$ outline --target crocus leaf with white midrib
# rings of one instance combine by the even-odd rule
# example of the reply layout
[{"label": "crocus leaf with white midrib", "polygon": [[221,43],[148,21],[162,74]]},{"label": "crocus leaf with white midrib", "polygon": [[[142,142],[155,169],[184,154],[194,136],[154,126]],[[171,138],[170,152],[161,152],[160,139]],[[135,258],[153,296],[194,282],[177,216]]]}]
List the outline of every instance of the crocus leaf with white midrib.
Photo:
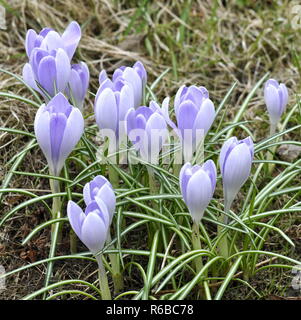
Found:
[{"label": "crocus leaf with white midrib", "polygon": [[186,163],[182,168],[180,172],[180,188],[185,202],[189,210],[191,216],[194,222],[198,224],[201,220],[207,207],[213,196],[216,184],[216,166],[212,160],[207,160],[202,166],[198,165],[192,166],[190,163]]},{"label": "crocus leaf with white midrib", "polygon": [[137,151],[139,151],[141,158],[145,161],[149,162],[153,164],[157,164],[159,155],[168,134],[166,121],[162,114],[158,110],[159,106],[152,100],[149,107],[143,106],[139,107],[136,111],[133,107],[129,110],[126,116],[126,128],[128,136],[134,145]]},{"label": "crocus leaf with white midrib", "polygon": [[185,162],[190,161],[198,145],[208,132],[215,118],[215,110],[213,102],[209,98],[209,93],[205,87],[198,87],[193,85],[188,87],[184,86],[180,87],[175,97],[174,107],[176,118],[176,124],[169,118],[168,101],[164,100],[162,107],[162,112],[164,115],[168,124],[175,130],[182,142],[184,157]]},{"label": "crocus leaf with white midrib", "polygon": [[248,137],[242,140],[238,140],[236,137],[232,137],[225,142],[222,147],[219,160],[223,181],[223,186],[225,201],[225,211],[229,211],[232,203],[237,194],[250,175],[252,162],[254,155],[254,146],[251,137]]},{"label": "crocus leaf with white midrib", "polygon": [[55,97],[50,100],[46,105],[42,105],[38,110],[35,117],[34,127],[35,133],[38,143],[42,150],[47,160],[51,174],[58,176],[60,173],[65,161],[80,139],[84,130],[84,119],[79,109],[70,105],[67,99],[62,93],[58,93]]},{"label": "crocus leaf with white midrib", "polygon": [[265,83],[264,90],[264,98],[268,111],[271,124],[271,133],[273,134],[275,130],[276,126],[285,110],[286,106],[288,102],[288,91],[284,83],[279,83],[274,79],[270,79]]}]

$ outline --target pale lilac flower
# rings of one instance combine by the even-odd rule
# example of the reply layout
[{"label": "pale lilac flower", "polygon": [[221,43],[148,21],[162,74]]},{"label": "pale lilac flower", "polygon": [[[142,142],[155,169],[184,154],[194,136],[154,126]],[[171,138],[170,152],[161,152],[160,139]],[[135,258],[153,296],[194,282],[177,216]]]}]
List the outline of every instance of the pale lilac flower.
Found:
[{"label": "pale lilac flower", "polygon": [[199,223],[203,216],[204,212],[212,198],[215,190],[216,182],[216,166],[212,160],[207,160],[202,166],[198,165],[192,166],[189,162],[184,165],[181,170],[179,176],[181,192],[194,222]]},{"label": "pale lilac flower", "polygon": [[63,166],[66,159],[81,138],[84,130],[84,120],[82,114],[79,109],[72,106],[61,92],[49,101],[47,105],[43,104],[38,110],[35,117],[34,126],[35,134],[38,142],[47,160],[51,174],[58,176]]},{"label": "pale lilac flower", "polygon": [[76,21],[72,21],[65,30],[62,35],[50,28],[45,28],[38,34],[32,29],[28,30],[26,36],[25,44],[26,52],[29,59],[31,54],[35,48],[39,48],[50,53],[54,50],[63,49],[67,53],[69,60],[71,60],[77,47],[81,37],[81,29],[79,25]]},{"label": "pale lilac flower", "polygon": [[68,85],[66,89],[66,92],[71,101],[74,101],[76,106],[82,110],[85,97],[86,94],[88,89],[90,76],[89,74],[89,70],[85,62],[81,62],[78,64],[73,64],[71,67],[71,71]]},{"label": "pale lilac flower", "polygon": [[279,121],[285,109],[288,102],[288,91],[285,85],[286,84],[281,83],[279,84],[276,80],[272,79],[270,79],[265,83],[264,90],[264,98],[268,111],[270,119],[271,125],[275,127]]},{"label": "pale lilac flower", "polygon": [[167,136],[167,125],[165,120],[161,113],[158,110],[159,106],[153,101],[150,103],[150,107],[142,106],[137,109],[131,108],[128,112],[126,116],[126,124],[128,136],[134,145],[137,151],[138,149],[143,160],[153,163],[157,163],[159,154],[162,148]]},{"label": "pale lilac flower", "polygon": [[185,161],[190,161],[193,153],[202,139],[204,138],[211,126],[215,118],[215,110],[214,105],[209,98],[209,94],[205,87],[189,86],[190,87],[182,86],[177,92],[174,103],[174,107],[176,118],[176,125],[170,118],[168,109],[169,99],[164,99],[162,107],[162,112],[168,124],[175,130],[182,142],[182,145]]},{"label": "pale lilac flower", "polygon": [[249,177],[254,154],[254,146],[251,137],[248,137],[244,139],[239,141],[236,137],[232,137],[226,141],[223,145],[220,153],[220,157],[219,161],[223,180],[223,186],[225,201],[225,208],[227,212],[229,210],[233,201],[240,189]]},{"label": "pale lilac flower", "polygon": [[48,100],[48,96],[53,97],[59,92],[64,92],[70,79],[71,67],[69,59],[65,51],[61,49],[54,50],[50,53],[44,49],[34,48],[31,53],[29,63],[26,63],[23,68],[23,78],[26,83],[34,89],[42,94],[46,100]]},{"label": "pale lilac flower", "polygon": [[80,239],[88,248],[93,254],[96,254],[103,249],[105,243],[107,239],[108,234],[111,221],[110,215],[106,206],[104,202],[99,198],[95,197],[93,201],[89,202],[84,212],[76,203],[70,200],[67,207],[67,214],[72,228],[76,234]]}]

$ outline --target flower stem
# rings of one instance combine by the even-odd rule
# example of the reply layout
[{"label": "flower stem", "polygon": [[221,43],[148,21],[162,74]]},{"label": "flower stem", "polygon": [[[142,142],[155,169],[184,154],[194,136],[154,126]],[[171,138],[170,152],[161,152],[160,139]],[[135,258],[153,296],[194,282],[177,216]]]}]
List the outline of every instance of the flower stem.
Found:
[{"label": "flower stem", "polygon": [[99,275],[99,279],[100,289],[102,296],[102,300],[112,300],[111,295],[110,288],[109,290],[108,280],[104,266],[102,260],[102,255],[97,255],[96,258],[98,265],[99,271],[98,269]]},{"label": "flower stem", "polygon": [[[273,157],[276,150],[276,146],[273,147],[272,146],[270,150],[268,150],[267,159],[269,161],[273,160]],[[270,127],[270,132],[269,136],[272,137],[276,132],[277,124],[272,124],[271,122]],[[268,163],[268,173],[271,174],[273,172],[275,164],[272,163]]]},{"label": "flower stem", "polygon": [[[192,231],[192,242],[193,248],[194,250],[198,250],[202,249],[201,247],[200,234],[199,229],[199,225],[197,222],[193,222]],[[197,257],[199,258],[194,259],[195,264],[196,272],[199,273],[203,267],[202,257]]]},{"label": "flower stem", "polygon": [[[112,270],[112,275],[114,286],[114,293],[116,294],[122,291],[123,289],[123,280],[122,275],[120,271],[120,262],[119,258],[117,254],[109,254]],[[109,232],[107,242],[110,243],[111,241],[111,236]],[[115,249],[113,244],[108,248],[111,249]]]},{"label": "flower stem", "polygon": [[[223,256],[226,260],[229,256],[229,249],[227,235],[227,231],[221,238],[219,242],[219,249],[221,256]],[[228,217],[226,214],[222,214],[220,217],[219,221],[224,224],[227,225],[228,223]],[[230,209],[232,202],[225,200],[225,205],[224,209],[227,214],[230,210]],[[218,225],[218,235],[221,235],[224,228],[223,226]]]},{"label": "flower stem", "polygon": [[[53,197],[52,208],[52,219],[55,219],[59,217],[61,208],[61,201],[60,197]],[[50,179],[50,186],[53,194],[58,193],[60,192],[60,188],[59,181],[57,180]],[[62,236],[62,226],[63,225],[59,224],[59,228],[57,237],[57,241],[58,243],[61,242]],[[55,228],[55,226],[53,223],[52,226],[52,236]]]}]

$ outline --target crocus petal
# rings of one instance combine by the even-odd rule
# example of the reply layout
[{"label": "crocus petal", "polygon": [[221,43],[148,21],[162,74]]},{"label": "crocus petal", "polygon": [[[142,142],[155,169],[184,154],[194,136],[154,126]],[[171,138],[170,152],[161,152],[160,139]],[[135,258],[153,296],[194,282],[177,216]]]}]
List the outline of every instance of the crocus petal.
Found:
[{"label": "crocus petal", "polygon": [[65,161],[80,139],[83,133],[84,129],[84,120],[82,114],[79,109],[73,107],[71,112],[67,120],[67,121],[64,133],[61,144],[59,160],[57,166],[57,173],[58,171],[59,173],[63,166]]},{"label": "crocus petal", "polygon": [[220,164],[221,172],[223,175],[224,169],[225,161],[228,156],[232,150],[238,143],[238,141],[236,137],[231,137],[224,143],[221,149],[220,154],[219,162]]},{"label": "crocus petal", "polygon": [[67,212],[68,218],[72,228],[79,238],[81,238],[81,230],[82,224],[85,218],[85,215],[80,207],[74,202],[70,200],[68,202],[67,208]]},{"label": "crocus petal", "polygon": [[88,248],[93,254],[95,254],[102,250],[107,236],[107,229],[104,222],[101,218],[100,216],[93,212],[90,212],[86,217],[82,225],[81,232],[81,239],[82,241]]},{"label": "crocus petal", "polygon": [[45,43],[47,51],[52,52],[50,51],[54,50],[65,47],[64,46],[64,44],[62,40],[60,35],[56,32],[54,31],[49,31],[43,41]]},{"label": "crocus petal", "polygon": [[210,128],[215,118],[215,109],[213,104],[211,100],[209,99],[205,99],[202,104],[193,124],[193,130],[204,130],[203,135],[206,135]]},{"label": "crocus petal", "polygon": [[273,124],[277,124],[281,116],[281,108],[279,98],[278,89],[271,85],[264,90],[264,98],[269,114],[271,123]]},{"label": "crocus petal", "polygon": [[212,197],[212,192],[211,181],[209,177],[206,172],[201,169],[196,172],[196,173],[192,175],[187,184],[187,205],[189,210],[192,217],[195,222],[199,222],[202,218],[205,210],[209,203]]},{"label": "crocus petal", "polygon": [[133,89],[134,95],[134,103],[136,108],[141,105],[142,99],[142,89],[143,89],[142,85],[142,81],[137,73],[134,69],[128,67],[128,68],[125,69],[123,73],[123,78],[129,83],[130,83]]},{"label": "crocus petal", "polygon": [[79,25],[76,21],[72,21],[68,26],[62,35],[62,40],[64,44],[64,46],[70,60],[71,60],[77,47],[81,37],[81,29]]},{"label": "crocus petal", "polygon": [[39,65],[38,70],[38,81],[44,90],[45,89],[50,96],[54,96],[55,92],[56,80],[56,74],[57,72],[56,67],[56,63],[54,57],[51,56],[47,56],[42,59]]},{"label": "crocus petal", "polygon": [[25,45],[26,51],[28,58],[29,58],[32,51],[35,46],[35,42],[37,37],[37,33],[32,29],[29,29],[26,34]]},{"label": "crocus petal", "polygon": [[229,154],[226,160],[224,165],[223,176],[223,181],[225,196],[225,202],[231,204],[238,192],[249,176],[250,174],[252,159],[249,147],[244,143],[236,145]]},{"label": "crocus petal", "polygon": [[185,202],[187,202],[187,184],[192,175],[191,167],[192,167],[190,163],[188,161],[187,164],[186,162],[182,168],[181,168],[179,176],[180,186],[181,192],[183,196]]},{"label": "crocus petal", "polygon": [[68,83],[70,77],[71,67],[70,62],[67,55],[63,49],[58,49],[57,52],[55,60],[56,64],[56,84],[57,88],[56,88],[58,92],[63,92],[65,89]]},{"label": "crocus petal", "polygon": [[191,134],[192,130],[196,116],[198,111],[195,105],[190,101],[184,101],[179,107],[177,119],[177,122],[179,130],[181,131],[182,139],[185,139],[185,136],[189,134],[189,132],[185,130],[190,130]]},{"label": "crocus petal", "polygon": [[106,205],[108,209],[108,211],[111,217],[114,215],[116,203],[116,198],[113,190],[108,184],[104,184],[99,190],[96,196],[96,197],[101,199]]},{"label": "crocus petal", "polygon": [[116,132],[117,126],[118,117],[117,112],[117,108],[115,96],[112,90],[108,88],[106,88],[98,97],[96,101],[95,112],[96,121],[100,129],[110,129]]},{"label": "crocus petal", "polygon": [[208,175],[211,181],[212,191],[212,195],[213,195],[216,185],[217,172],[216,167],[213,161],[212,160],[208,160],[203,164],[202,168]]},{"label": "crocus petal", "polygon": [[25,81],[27,85],[28,85],[32,88],[40,92],[40,90],[37,86],[34,75],[32,68],[29,63],[26,63],[23,68],[22,76],[24,81]]}]

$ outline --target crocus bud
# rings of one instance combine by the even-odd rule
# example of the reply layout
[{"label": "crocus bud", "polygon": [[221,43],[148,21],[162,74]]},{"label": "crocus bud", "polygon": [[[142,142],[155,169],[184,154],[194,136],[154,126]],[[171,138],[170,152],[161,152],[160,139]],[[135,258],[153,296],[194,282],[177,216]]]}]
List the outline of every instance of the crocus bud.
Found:
[{"label": "crocus bud", "polygon": [[182,142],[182,146],[184,154],[184,159],[186,162],[191,160],[192,155],[199,143],[207,133],[213,123],[215,116],[215,110],[214,105],[209,98],[208,92],[205,87],[188,86],[190,87],[182,86],[178,91],[175,97],[174,106],[176,116],[177,124],[173,123],[170,119],[168,113],[168,101],[164,108],[164,115],[169,125],[175,130]]},{"label": "crocus bud", "polygon": [[83,211],[76,203],[70,200],[67,206],[67,213],[71,226],[76,234],[80,239],[88,248],[93,254],[95,254],[102,250],[106,241],[108,235],[110,224],[110,216],[107,208],[103,201],[99,198],[95,196],[95,199],[88,204],[85,210],[85,214]]},{"label": "crocus bud", "polygon": [[74,101],[76,106],[82,110],[85,97],[88,88],[89,82],[89,70],[85,62],[81,62],[78,64],[73,64],[71,68],[70,78],[69,81],[68,85],[66,89],[66,92],[71,101]]},{"label": "crocus bud", "polygon": [[[132,88],[134,96],[134,109],[140,106],[142,102],[143,94],[147,79],[147,75],[144,67],[142,63],[138,61],[134,65],[133,67],[127,67],[123,66],[115,70],[113,74],[112,80],[114,84],[115,90],[120,91],[121,87],[127,84]],[[105,71],[101,71],[99,78],[100,88],[104,85],[103,84],[108,78]]]},{"label": "crocus bud", "polygon": [[127,82],[120,79],[114,82],[113,82],[106,76],[106,72],[102,71],[99,78],[103,80],[98,90],[96,95],[94,107],[96,122],[100,129],[111,129],[114,133],[117,139],[125,134],[125,130],[124,125],[125,117],[129,109],[134,107],[134,95],[132,86]]},{"label": "crocus bud", "polygon": [[284,111],[288,101],[288,91],[285,85],[286,84],[281,83],[279,84],[276,80],[272,79],[270,79],[265,83],[264,90],[264,98],[268,111],[270,119],[270,121],[272,126],[276,126],[282,115]]},{"label": "crocus bud", "polygon": [[216,166],[212,160],[207,160],[202,166],[196,165],[192,166],[190,163],[186,163],[181,169],[179,178],[180,182],[180,188],[185,202],[188,208],[192,218],[194,222],[199,223],[203,216],[204,212],[207,207],[213,196],[216,184]]},{"label": "crocus bud", "polygon": [[158,162],[158,157],[167,136],[167,125],[165,120],[161,113],[157,111],[159,107],[153,100],[150,104],[150,107],[142,106],[137,109],[131,108],[128,112],[126,116],[126,124],[128,136],[134,145],[137,151],[138,149],[143,160],[147,161],[154,164]]},{"label": "crocus bud", "polygon": [[61,170],[66,159],[78,142],[84,130],[84,119],[79,109],[72,106],[61,92],[49,101],[47,105],[42,105],[38,110],[35,117],[34,126],[35,134],[38,142],[47,160],[51,174],[59,176]]},{"label": "crocus bud", "polygon": [[110,221],[111,221],[115,211],[116,202],[116,198],[111,183],[104,177],[100,175],[98,175],[91,181],[84,186],[83,192],[84,200],[87,206],[90,202],[91,202],[95,200],[95,198],[98,198],[102,200],[106,205],[110,216]]},{"label": "crocus bud", "polygon": [[250,174],[252,162],[254,154],[254,148],[252,139],[249,137],[239,141],[236,137],[232,137],[226,141],[223,145],[220,153],[220,157],[219,161],[223,180],[223,186],[225,201],[225,210],[228,211],[229,210],[234,199],[242,186],[246,181]]},{"label": "crocus bud", "polygon": [[[64,92],[67,86],[70,77],[71,67],[69,59],[66,52],[62,49],[53,50],[51,53],[42,49],[35,48],[31,53],[30,59],[29,63],[26,63],[23,69],[23,78],[26,83],[34,89],[40,92],[47,100],[47,96],[53,97],[56,93],[60,92]],[[43,90],[40,89],[39,86],[43,88]],[[47,95],[45,94],[44,91],[46,91]],[[39,85],[38,87],[37,82]]]},{"label": "crocus bud", "polygon": [[77,47],[81,37],[81,30],[78,22],[72,21],[65,30],[62,35],[58,34],[57,32],[50,28],[45,28],[38,34],[32,29],[28,30],[26,36],[25,44],[26,52],[29,59],[34,48],[39,48],[50,53],[51,51],[59,49],[63,49],[67,54],[69,60],[71,60]]}]

